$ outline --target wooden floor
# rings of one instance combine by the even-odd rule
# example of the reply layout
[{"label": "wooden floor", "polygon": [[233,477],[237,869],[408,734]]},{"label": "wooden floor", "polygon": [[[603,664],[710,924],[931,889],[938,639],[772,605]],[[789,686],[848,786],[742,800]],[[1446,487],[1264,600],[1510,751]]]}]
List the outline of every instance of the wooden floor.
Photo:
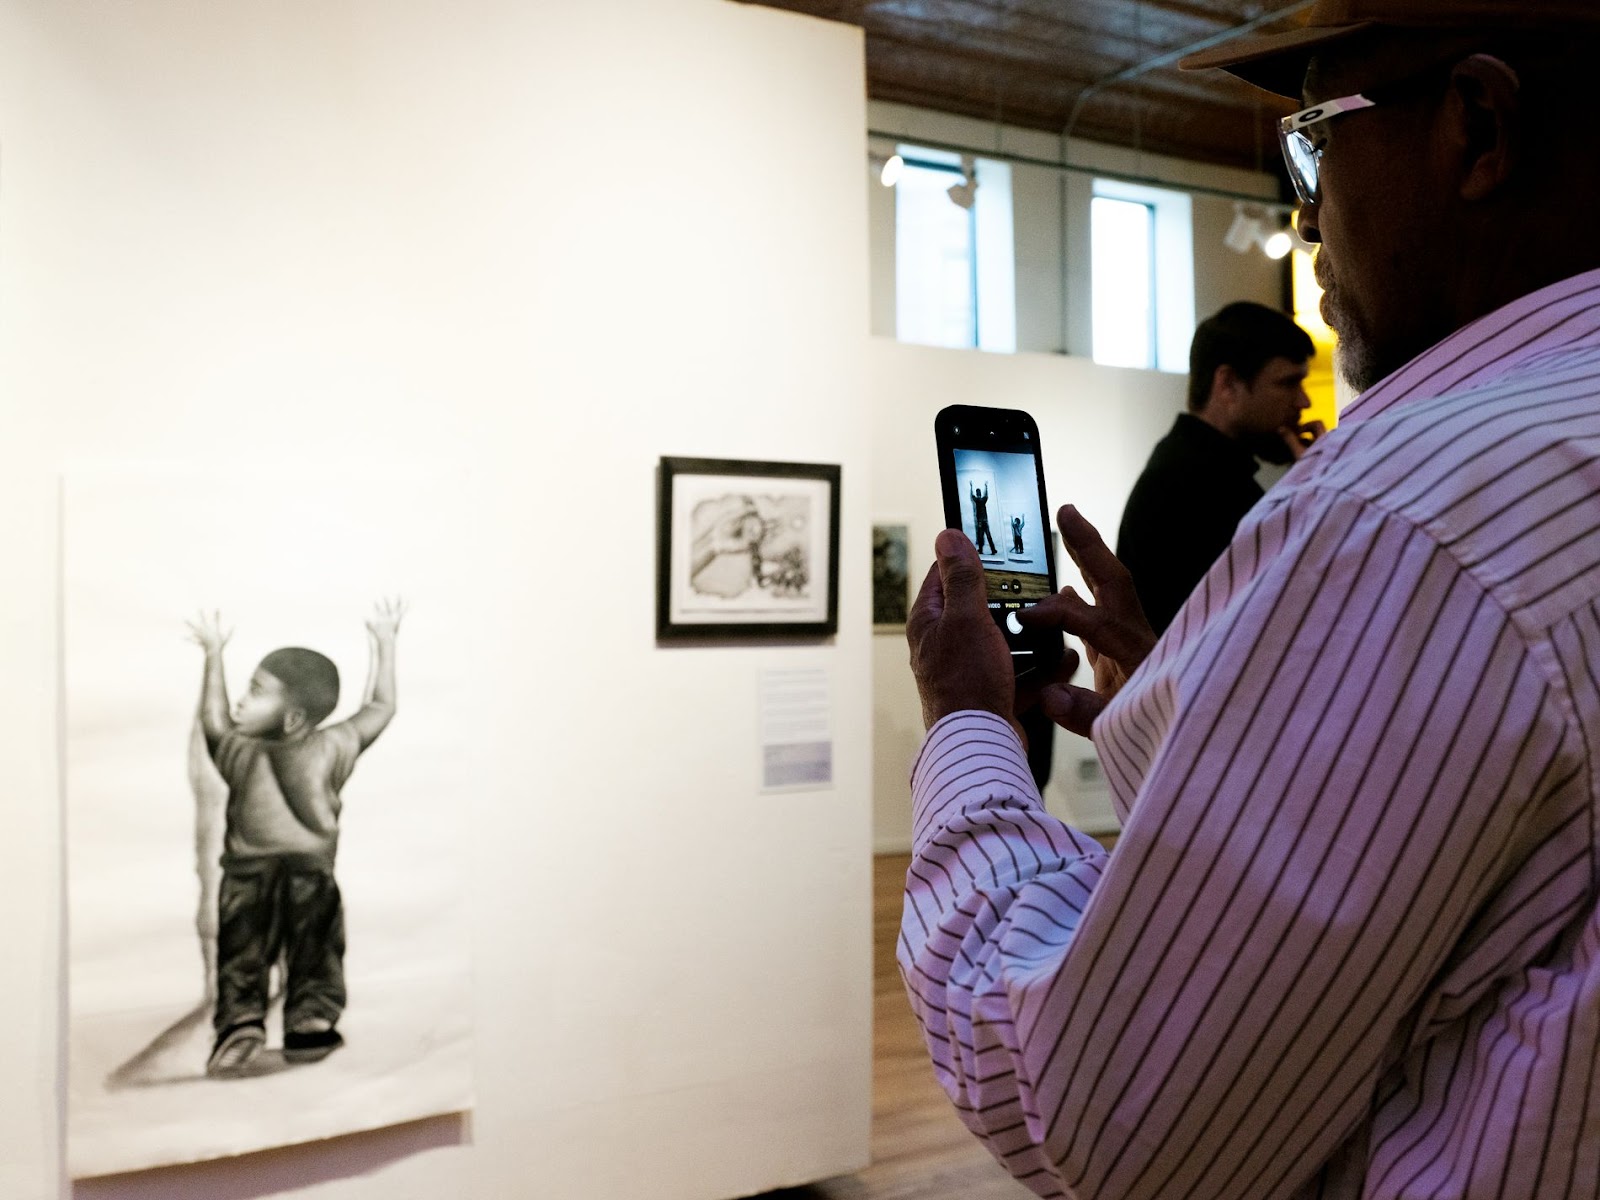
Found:
[{"label": "wooden floor", "polygon": [[1026,1200],[1034,1194],[1010,1178],[960,1122],[932,1074],[918,1026],[911,1014],[893,956],[908,856],[878,856],[874,861],[874,1038],[872,1164],[862,1172],[805,1187],[770,1193],[763,1200]]}]

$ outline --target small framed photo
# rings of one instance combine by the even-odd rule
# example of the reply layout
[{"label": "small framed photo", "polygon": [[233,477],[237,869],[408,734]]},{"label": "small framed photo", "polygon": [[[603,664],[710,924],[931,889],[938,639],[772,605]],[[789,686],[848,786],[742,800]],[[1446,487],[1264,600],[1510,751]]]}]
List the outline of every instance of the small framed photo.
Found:
[{"label": "small framed photo", "polygon": [[841,468],[837,465],[662,457],[659,472],[656,636],[661,639],[708,639],[829,636],[837,632]]},{"label": "small framed photo", "polygon": [[874,631],[884,633],[904,631],[909,607],[909,524],[902,522],[874,522],[872,538],[872,603]]}]

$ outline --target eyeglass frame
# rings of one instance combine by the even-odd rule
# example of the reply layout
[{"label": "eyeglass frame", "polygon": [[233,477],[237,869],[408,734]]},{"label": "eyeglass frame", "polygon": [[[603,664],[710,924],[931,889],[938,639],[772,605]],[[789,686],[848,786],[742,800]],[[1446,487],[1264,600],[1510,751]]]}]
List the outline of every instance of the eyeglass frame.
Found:
[{"label": "eyeglass frame", "polygon": [[[1306,128],[1345,113],[1376,107],[1380,102],[1362,93],[1354,93],[1314,105],[1281,119],[1278,129],[1279,141],[1290,179],[1299,198],[1304,204],[1316,204],[1320,197],[1320,164],[1323,148],[1314,145],[1303,132]],[[1297,158],[1297,150],[1307,156],[1316,179],[1308,182],[1306,169]]]},{"label": "eyeglass frame", "polygon": [[[1278,138],[1292,184],[1300,200],[1306,204],[1317,204],[1320,199],[1320,162],[1323,149],[1312,145],[1303,130],[1339,115],[1392,103],[1453,69],[1465,55],[1454,55],[1398,80],[1369,88],[1364,91],[1320,102],[1281,119],[1278,125]],[[1302,147],[1318,177],[1314,186],[1307,184],[1304,171],[1295,160],[1294,145]]]}]

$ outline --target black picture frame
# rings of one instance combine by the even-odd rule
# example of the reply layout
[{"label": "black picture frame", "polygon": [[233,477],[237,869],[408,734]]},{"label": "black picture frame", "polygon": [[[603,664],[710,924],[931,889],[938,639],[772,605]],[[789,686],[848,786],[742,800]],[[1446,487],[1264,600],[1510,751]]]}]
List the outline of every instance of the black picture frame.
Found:
[{"label": "black picture frame", "polygon": [[[728,640],[830,637],[837,633],[841,469],[839,465],[663,456],[658,467],[656,636],[660,640]],[[825,564],[825,578],[819,579],[817,567]]]}]

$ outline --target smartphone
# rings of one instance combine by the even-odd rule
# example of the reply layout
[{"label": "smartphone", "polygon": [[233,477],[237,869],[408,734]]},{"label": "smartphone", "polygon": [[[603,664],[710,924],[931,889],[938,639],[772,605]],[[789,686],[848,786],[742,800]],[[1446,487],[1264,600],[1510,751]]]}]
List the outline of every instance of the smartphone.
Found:
[{"label": "smartphone", "polygon": [[1045,489],[1039,431],[1032,417],[1023,411],[970,406],[950,406],[939,412],[934,422],[946,527],[962,530],[977,547],[983,561],[989,611],[1005,638],[1017,677],[1053,667],[1063,654],[1061,632],[1026,630],[1016,615],[1057,591],[1054,546]]}]

